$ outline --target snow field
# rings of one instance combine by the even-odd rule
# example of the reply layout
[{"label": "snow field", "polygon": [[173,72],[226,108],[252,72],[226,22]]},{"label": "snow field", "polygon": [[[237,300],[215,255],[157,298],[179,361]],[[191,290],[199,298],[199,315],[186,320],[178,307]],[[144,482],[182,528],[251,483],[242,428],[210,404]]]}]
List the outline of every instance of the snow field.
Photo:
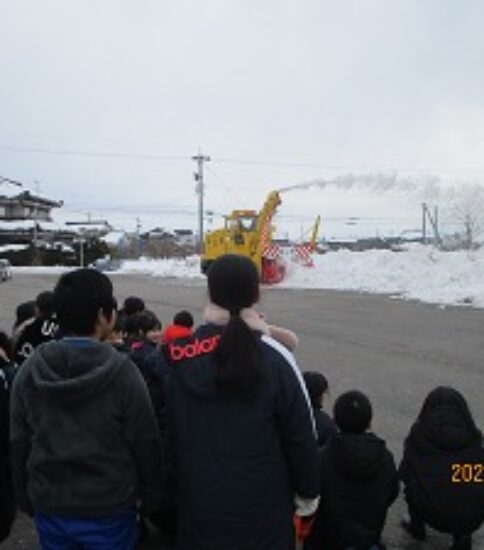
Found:
[{"label": "snow field", "polygon": [[[298,289],[324,289],[347,290],[380,294],[387,294],[404,299],[413,299],[443,305],[463,305],[484,308],[484,248],[474,251],[443,252],[430,247],[419,245],[413,245],[404,251],[396,252],[388,250],[374,250],[362,252],[353,252],[345,250],[314,256],[315,267],[311,269],[295,264],[288,265],[287,277],[277,288]],[[126,274],[142,274],[166,278],[178,278],[194,282],[203,281],[204,277],[200,272],[199,259],[196,255],[183,259],[173,259],[153,260],[145,258],[124,261],[121,269],[107,275]],[[14,273],[41,273],[60,274],[67,268],[57,268],[14,268]]]}]

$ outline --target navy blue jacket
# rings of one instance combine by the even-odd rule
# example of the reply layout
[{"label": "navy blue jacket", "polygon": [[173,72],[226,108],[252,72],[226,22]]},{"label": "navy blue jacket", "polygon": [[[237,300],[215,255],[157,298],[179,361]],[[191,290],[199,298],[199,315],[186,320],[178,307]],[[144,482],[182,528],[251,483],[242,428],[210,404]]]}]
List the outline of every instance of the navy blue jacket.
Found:
[{"label": "navy blue jacket", "polygon": [[334,421],[325,411],[320,408],[313,408],[313,413],[315,421],[317,435],[318,445],[321,447],[327,444],[331,439],[337,432],[337,428]]},{"label": "navy blue jacket", "polygon": [[312,499],[319,495],[318,451],[310,405],[294,358],[285,348],[270,338],[258,335],[262,353],[264,375],[253,399],[241,399],[215,385],[215,369],[211,354],[223,329],[212,325],[203,325],[190,337],[169,347],[170,367],[167,396],[167,434],[172,448],[179,493],[179,525],[178,550],[287,550],[294,547],[295,536],[293,527],[294,495]]},{"label": "navy blue jacket", "polygon": [[164,346],[159,347],[147,341],[145,341],[130,351],[130,358],[135,363],[146,383],[148,389],[160,432],[163,435],[163,429],[165,410],[165,385],[166,363],[164,355]]}]

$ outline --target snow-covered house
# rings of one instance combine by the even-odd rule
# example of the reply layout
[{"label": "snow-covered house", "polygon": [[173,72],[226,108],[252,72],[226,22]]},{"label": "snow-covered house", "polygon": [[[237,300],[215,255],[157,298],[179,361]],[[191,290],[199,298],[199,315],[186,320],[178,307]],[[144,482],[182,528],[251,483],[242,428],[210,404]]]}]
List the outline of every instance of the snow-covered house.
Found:
[{"label": "snow-covered house", "polygon": [[83,221],[66,221],[65,226],[78,233],[84,236],[95,237],[101,238],[107,235],[113,231],[113,227],[109,223],[107,220],[87,220]]},{"label": "snow-covered house", "polygon": [[7,186],[0,188],[0,221],[7,221],[31,220],[44,221],[51,221],[51,212],[53,208],[59,208],[63,205],[63,201],[56,201],[33,194],[29,191],[16,192],[15,195],[7,190]]}]

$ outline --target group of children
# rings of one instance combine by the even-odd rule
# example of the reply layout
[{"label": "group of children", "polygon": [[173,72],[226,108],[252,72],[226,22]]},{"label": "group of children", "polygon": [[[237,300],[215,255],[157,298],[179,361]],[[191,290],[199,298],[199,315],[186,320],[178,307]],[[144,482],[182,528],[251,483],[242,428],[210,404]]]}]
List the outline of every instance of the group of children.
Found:
[{"label": "group of children", "polygon": [[[415,539],[421,541],[426,539],[426,525],[452,536],[452,550],[471,550],[473,534],[484,522],[484,455],[482,435],[475,423],[463,396],[456,389],[439,387],[430,393],[406,440],[403,458],[398,469],[384,441],[371,431],[373,412],[371,401],[360,391],[348,391],[335,400],[332,417],[323,410],[324,397],[328,390],[327,378],[317,372],[305,372],[303,376],[313,415],[316,434],[320,452],[320,502],[317,510],[299,533],[304,539],[304,550],[376,550],[385,548],[381,539],[388,510],[397,497],[402,482],[409,513],[401,527]],[[9,457],[8,393],[14,378],[24,362],[40,344],[62,337],[56,318],[52,292],[42,292],[35,301],[19,305],[12,337],[0,332],[0,542],[8,536],[15,512]],[[166,388],[159,350],[166,349],[170,343],[190,337],[195,321],[189,311],[179,311],[169,326],[162,330],[162,323],[154,313],[146,309],[143,300],[137,297],[128,297],[118,312],[116,322],[102,338],[135,364],[146,383],[159,430],[164,430]],[[297,346],[297,338],[291,331],[268,325],[262,317],[249,312],[243,320],[253,329],[269,335],[290,350]],[[163,508],[148,513],[151,520],[174,537],[176,529],[176,502],[164,502]],[[223,311],[212,306],[205,311],[204,320],[209,323],[223,323]],[[42,529],[44,517],[37,519],[37,529]],[[74,347],[84,345],[73,340],[70,345]],[[70,397],[78,400],[76,387]]]},{"label": "group of children", "polygon": [[484,523],[484,444],[481,431],[477,428],[464,397],[454,388],[439,387],[430,392],[405,441],[403,458],[397,470],[392,454],[386,447],[385,441],[371,431],[373,412],[370,400],[360,391],[350,391],[341,395],[335,402],[332,419],[323,409],[324,394],[329,390],[326,378],[318,372],[305,372],[304,377],[314,412],[318,441],[321,448],[321,503],[313,526],[304,546],[304,550],[357,549],[382,548],[381,537],[388,510],[399,494],[399,483],[403,484],[404,494],[408,507],[408,516],[401,521],[402,528],[417,541],[426,540],[426,525],[452,536],[452,550],[470,550],[472,546],[472,534]]}]

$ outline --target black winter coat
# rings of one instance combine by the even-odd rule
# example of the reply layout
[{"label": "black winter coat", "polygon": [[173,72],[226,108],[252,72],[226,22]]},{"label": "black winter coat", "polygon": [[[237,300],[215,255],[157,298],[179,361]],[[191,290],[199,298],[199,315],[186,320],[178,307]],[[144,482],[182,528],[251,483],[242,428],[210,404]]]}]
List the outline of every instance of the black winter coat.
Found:
[{"label": "black winter coat", "polygon": [[0,542],[4,541],[8,536],[15,516],[15,504],[12,480],[10,466],[9,439],[9,391],[7,378],[2,368],[0,368]]},{"label": "black winter coat", "polygon": [[398,495],[399,490],[397,472],[392,454],[386,447],[384,442],[372,433],[354,434],[345,434],[337,433],[321,452],[321,501],[312,532],[305,544],[304,550],[337,550],[351,548],[358,550],[367,550],[373,545],[379,543],[386,519],[388,509]]},{"label": "black winter coat", "polygon": [[316,427],[318,444],[319,446],[323,446],[327,444],[330,440],[337,432],[337,428],[335,423],[331,417],[323,410],[319,408],[313,408],[313,413]]},{"label": "black winter coat", "polygon": [[293,521],[295,493],[305,498],[316,498],[319,493],[317,446],[309,403],[303,390],[303,382],[293,357],[284,347],[268,337],[260,337],[264,375],[253,399],[242,399],[215,386],[215,368],[210,356],[223,329],[210,324],[199,328],[191,338],[175,343],[167,392],[167,433],[171,443],[179,487],[179,534],[177,550],[290,550],[295,544]]},{"label": "black winter coat", "polygon": [[19,336],[15,344],[15,361],[19,366],[28,358],[39,345],[54,339],[57,337],[59,328],[55,317],[45,318],[36,318],[30,323],[26,324]]},{"label": "black winter coat", "polygon": [[[405,487],[405,494],[408,504],[423,521],[439,531],[454,534],[470,533],[478,529],[484,521],[484,448],[481,434],[470,428],[462,419],[459,413],[451,409],[443,409],[428,414],[423,422],[418,420],[413,426],[405,444],[404,454],[400,467],[400,475]],[[471,465],[471,478],[464,482],[462,465]]]},{"label": "black winter coat", "polygon": [[166,364],[163,353],[163,349],[158,347],[150,342],[140,342],[138,346],[131,350],[130,355],[131,358],[138,368],[148,388],[148,389],[160,432],[162,435],[164,430],[165,402],[165,384]]}]

